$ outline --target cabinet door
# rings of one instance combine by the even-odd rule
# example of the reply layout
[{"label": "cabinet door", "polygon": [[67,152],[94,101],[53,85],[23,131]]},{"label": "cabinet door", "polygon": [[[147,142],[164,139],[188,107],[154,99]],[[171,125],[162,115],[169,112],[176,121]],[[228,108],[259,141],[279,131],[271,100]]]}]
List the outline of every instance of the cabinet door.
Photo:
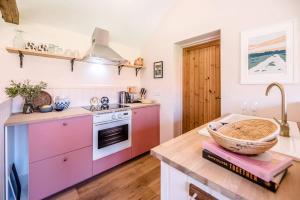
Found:
[{"label": "cabinet door", "polygon": [[132,156],[135,157],[150,150],[152,148],[158,145],[159,145],[159,106],[151,106],[142,108],[135,109],[133,110],[132,125]]},{"label": "cabinet door", "polygon": [[85,116],[83,117],[69,118],[67,119],[50,121],[39,123],[29,124],[29,159],[31,163],[75,150],[88,146],[92,146],[92,116]]},{"label": "cabinet door", "polygon": [[35,200],[44,198],[60,191],[84,180],[92,176],[92,147],[88,147],[82,149],[65,154],[61,155],[48,159],[36,162],[29,165],[29,194],[30,200]]}]

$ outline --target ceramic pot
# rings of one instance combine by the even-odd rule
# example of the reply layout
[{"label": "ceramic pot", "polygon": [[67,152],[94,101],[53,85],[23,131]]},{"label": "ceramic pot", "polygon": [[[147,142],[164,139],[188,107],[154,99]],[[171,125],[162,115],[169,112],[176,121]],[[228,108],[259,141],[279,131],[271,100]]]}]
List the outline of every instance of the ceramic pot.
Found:
[{"label": "ceramic pot", "polygon": [[61,111],[67,109],[70,105],[71,102],[70,101],[68,98],[56,96],[54,99],[54,106],[56,111]]},{"label": "ceramic pot", "polygon": [[31,103],[25,102],[23,106],[23,112],[24,114],[28,114],[33,113],[34,109],[33,104]]}]

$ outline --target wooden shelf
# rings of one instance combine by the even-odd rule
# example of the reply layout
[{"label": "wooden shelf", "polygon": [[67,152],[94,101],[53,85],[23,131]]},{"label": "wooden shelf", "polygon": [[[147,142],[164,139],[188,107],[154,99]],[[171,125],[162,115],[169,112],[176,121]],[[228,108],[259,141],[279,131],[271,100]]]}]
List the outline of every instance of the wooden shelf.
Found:
[{"label": "wooden shelf", "polygon": [[20,61],[20,68],[24,67],[23,66],[23,59],[24,55],[36,56],[41,57],[51,58],[58,59],[69,60],[71,64],[71,70],[73,73],[74,61],[79,61],[83,59],[81,58],[79,58],[68,56],[56,54],[44,52],[35,51],[31,50],[21,49],[9,47],[7,47],[6,50],[10,53],[14,53],[19,55]]},{"label": "wooden shelf", "polygon": [[133,68],[146,68],[144,66],[140,66],[130,65],[122,65],[122,67]]},{"label": "wooden shelf", "polygon": [[[6,47],[7,52],[11,53],[18,54],[20,59],[20,66],[22,69],[23,65],[23,58],[25,55],[42,57],[51,58],[57,59],[68,60],[71,62],[71,70],[73,73],[73,68],[75,60],[76,61],[83,61],[83,58],[67,56],[65,55],[56,54],[44,52],[35,51],[31,50],[21,49],[10,47]],[[118,73],[120,76],[121,70],[123,67],[136,69],[135,70],[136,74],[137,77],[139,71],[144,68],[145,68],[144,66],[128,65],[122,65],[118,66]]]},{"label": "wooden shelf", "polygon": [[[74,57],[62,55],[50,53],[44,52],[34,51],[32,50],[20,49],[9,47],[6,48],[6,49],[9,53],[13,53],[17,54],[22,53],[23,55],[27,55],[43,57],[59,59],[67,60],[71,60],[74,59]],[[82,60],[82,58],[75,58],[75,60],[78,61]]]},{"label": "wooden shelf", "polygon": [[123,67],[130,68],[134,68],[136,72],[136,76],[137,76],[139,71],[144,68],[146,67],[143,66],[129,65],[122,65],[118,66],[118,73],[120,76],[121,70]]}]

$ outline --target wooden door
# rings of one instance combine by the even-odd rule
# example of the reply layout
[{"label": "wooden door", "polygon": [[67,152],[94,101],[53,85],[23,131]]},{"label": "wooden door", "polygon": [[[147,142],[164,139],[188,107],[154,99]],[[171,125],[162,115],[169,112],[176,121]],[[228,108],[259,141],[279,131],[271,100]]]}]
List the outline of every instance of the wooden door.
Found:
[{"label": "wooden door", "polygon": [[220,99],[221,92],[220,89],[220,41],[216,40],[211,42],[183,49],[183,123],[183,133],[193,129],[220,116],[221,104]]}]

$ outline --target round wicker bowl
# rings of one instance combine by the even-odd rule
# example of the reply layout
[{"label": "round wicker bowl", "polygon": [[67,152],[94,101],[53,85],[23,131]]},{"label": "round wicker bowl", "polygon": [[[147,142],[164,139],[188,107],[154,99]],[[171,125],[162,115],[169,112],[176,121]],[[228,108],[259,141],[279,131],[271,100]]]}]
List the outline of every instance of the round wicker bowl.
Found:
[{"label": "round wicker bowl", "polygon": [[265,152],[274,146],[278,141],[277,137],[269,141],[263,142],[258,141],[242,140],[228,137],[210,128],[210,125],[208,125],[207,129],[210,134],[215,141],[221,146],[226,149],[233,152],[246,155],[253,155],[260,154]]}]

